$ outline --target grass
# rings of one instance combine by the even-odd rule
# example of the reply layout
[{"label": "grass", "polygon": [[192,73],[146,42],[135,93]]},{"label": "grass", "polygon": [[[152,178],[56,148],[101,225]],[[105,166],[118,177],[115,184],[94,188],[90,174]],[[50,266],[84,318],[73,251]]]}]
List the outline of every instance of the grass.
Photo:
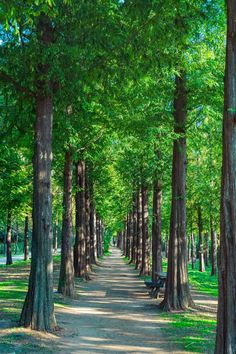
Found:
[{"label": "grass", "polygon": [[[21,311],[27,290],[28,286],[28,278],[30,267],[30,260],[26,261],[22,260],[23,261],[15,261],[12,265],[0,265],[1,272],[0,293],[0,318],[4,318],[4,320],[15,321],[19,319]],[[58,294],[55,294],[55,306],[62,307],[68,306],[66,300]],[[56,267],[58,267],[60,262],[60,255],[53,256],[53,261]]]},{"label": "grass", "polygon": [[[214,353],[215,339],[216,319],[215,315],[211,313],[207,313],[188,311],[189,312],[171,313],[162,313],[161,316],[165,321],[166,325],[164,329],[165,333],[184,351],[196,353]],[[189,263],[188,269],[190,286],[198,292],[213,297],[218,297],[218,281],[217,276],[211,276],[211,266],[206,267],[206,272],[199,272],[199,264],[197,260],[194,270]],[[164,268],[167,268],[167,261],[164,259]]]},{"label": "grass", "polygon": [[217,297],[218,295],[218,281],[217,276],[211,276],[211,268],[210,266],[206,267],[206,271],[204,272],[199,272],[198,267],[199,267],[198,260],[193,271],[190,264],[189,266],[189,270],[188,268],[190,285],[195,289],[200,292],[206,294],[210,296]]},{"label": "grass", "polygon": [[216,319],[206,314],[205,315],[193,312],[186,312],[184,313],[163,313],[160,315],[164,320],[166,324],[165,328],[163,328],[167,337],[171,338],[172,342],[177,344],[181,349],[189,352],[198,353],[214,353],[215,337]]}]

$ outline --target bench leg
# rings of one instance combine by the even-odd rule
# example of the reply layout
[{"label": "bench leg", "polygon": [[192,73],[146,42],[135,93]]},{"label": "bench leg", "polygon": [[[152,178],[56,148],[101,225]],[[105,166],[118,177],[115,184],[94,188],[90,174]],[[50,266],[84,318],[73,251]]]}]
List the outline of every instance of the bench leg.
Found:
[{"label": "bench leg", "polygon": [[158,298],[158,293],[159,295],[160,288],[156,287],[154,288],[152,288],[149,293],[150,297],[154,298]]}]

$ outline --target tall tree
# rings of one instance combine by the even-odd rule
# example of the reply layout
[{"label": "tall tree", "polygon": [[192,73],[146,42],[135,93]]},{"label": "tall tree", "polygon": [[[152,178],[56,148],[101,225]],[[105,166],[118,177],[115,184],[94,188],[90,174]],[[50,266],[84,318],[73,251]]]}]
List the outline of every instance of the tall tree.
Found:
[{"label": "tall tree", "polygon": [[149,218],[148,209],[148,187],[143,184],[141,189],[142,191],[142,243],[142,257],[140,275],[149,275],[150,273],[150,242],[148,228],[148,222]]},{"label": "tall tree", "polygon": [[[29,285],[20,320],[20,324],[26,327],[30,327],[37,330],[53,330],[56,326],[56,322],[54,313],[53,294],[53,277],[52,254],[52,208],[51,185],[52,140],[53,97],[52,94],[52,82],[48,79],[48,75],[50,68],[50,62],[38,63],[37,70],[36,113],[35,136],[35,147],[33,163],[34,167],[33,217],[32,257]],[[50,18],[46,14],[41,13],[38,19],[37,26],[37,34],[38,40],[43,56],[53,42],[53,24]]]},{"label": "tall tree", "polygon": [[198,221],[199,239],[199,270],[200,272],[204,272],[205,270],[204,250],[203,239],[203,230],[202,213],[201,207],[199,204],[198,209]]},{"label": "tall tree", "polygon": [[59,282],[58,288],[58,292],[63,294],[64,296],[73,297],[75,296],[74,279],[73,249],[72,244],[72,183],[72,154],[70,150],[65,153],[64,176],[64,185],[63,208],[62,230],[61,251],[61,260]]},{"label": "tall tree", "polygon": [[161,226],[161,213],[162,193],[161,182],[162,181],[158,180],[154,182],[153,191],[153,210],[152,233],[152,281],[156,281],[157,277],[157,273],[162,271],[162,249]]},{"label": "tall tree", "polygon": [[12,211],[10,210],[8,210],[7,217],[7,225],[6,242],[6,265],[11,265],[12,263]]},{"label": "tall tree", "polygon": [[86,226],[85,221],[86,223],[85,200],[85,163],[83,159],[80,159],[76,166],[76,197],[75,195],[76,203],[76,235],[74,247],[74,263],[75,277],[81,277],[86,278]]},{"label": "tall tree", "polygon": [[24,236],[24,260],[28,260],[29,256],[29,218],[27,214],[25,218]]},{"label": "tall tree", "polygon": [[216,345],[215,354],[228,353],[236,353],[236,305],[235,301],[236,277],[236,190],[236,154],[235,150],[236,142],[236,52],[236,23],[235,19],[236,9],[236,2],[233,0],[226,0],[227,12],[227,35],[226,56],[224,102],[223,135],[223,154],[222,177],[221,202],[220,246],[219,267],[219,293],[218,304],[217,327]]},{"label": "tall tree", "polygon": [[187,107],[187,97],[185,73],[182,72],[181,74],[176,76],[176,88],[174,102],[174,130],[178,137],[174,140],[173,149],[172,182],[172,200],[171,209],[170,232],[168,255],[168,266],[167,279],[164,299],[160,305],[162,309],[170,311],[170,310],[185,309],[193,305],[189,287],[187,267],[187,248],[186,225],[186,129]]}]

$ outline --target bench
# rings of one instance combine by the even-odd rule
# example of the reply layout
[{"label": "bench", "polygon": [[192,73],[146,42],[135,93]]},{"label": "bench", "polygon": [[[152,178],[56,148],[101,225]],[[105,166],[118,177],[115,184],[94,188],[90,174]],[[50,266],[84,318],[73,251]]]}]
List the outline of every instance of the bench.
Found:
[{"label": "bench", "polygon": [[149,293],[152,298],[157,298],[159,294],[161,288],[164,288],[166,281],[167,277],[167,273],[162,272],[160,273],[156,273],[157,277],[157,279],[155,282],[149,281],[145,281],[145,285],[146,285],[148,289],[150,289]]}]

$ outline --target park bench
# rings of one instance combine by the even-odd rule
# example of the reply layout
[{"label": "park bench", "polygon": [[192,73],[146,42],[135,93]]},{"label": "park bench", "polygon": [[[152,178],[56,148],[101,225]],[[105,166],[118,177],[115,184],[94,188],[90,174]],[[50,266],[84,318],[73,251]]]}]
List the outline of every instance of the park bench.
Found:
[{"label": "park bench", "polygon": [[164,288],[166,281],[167,277],[167,273],[163,272],[159,272],[161,273],[156,273],[157,277],[157,279],[155,282],[151,281],[145,281],[145,284],[150,291],[149,292],[150,296],[154,298],[157,298],[159,294],[161,288]]}]

